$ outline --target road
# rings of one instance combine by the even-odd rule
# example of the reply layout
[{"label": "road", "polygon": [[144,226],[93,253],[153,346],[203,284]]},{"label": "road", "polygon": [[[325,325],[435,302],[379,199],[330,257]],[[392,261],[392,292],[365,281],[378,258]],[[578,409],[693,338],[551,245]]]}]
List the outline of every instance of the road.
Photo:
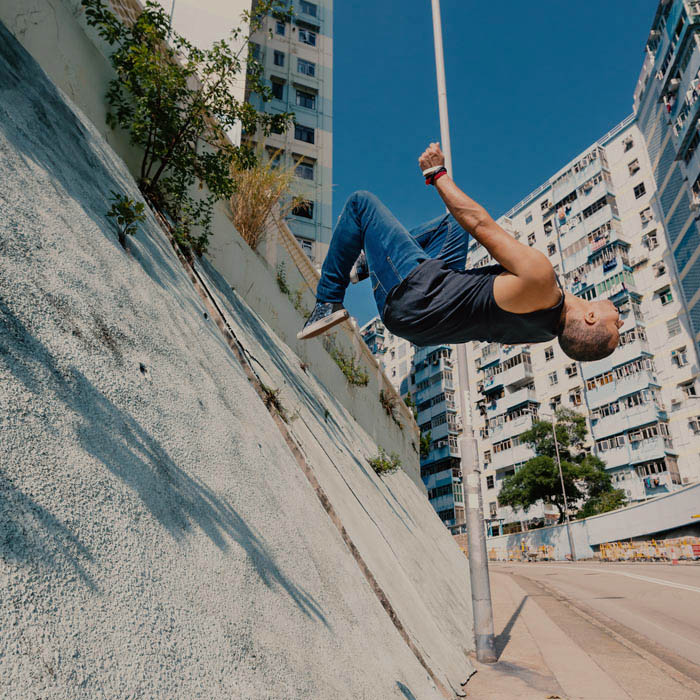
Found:
[{"label": "road", "polygon": [[[604,564],[591,562],[569,563],[491,563],[492,587],[504,584],[504,577],[517,584],[534,603],[603,669],[620,683],[630,697],[654,696],[649,686],[644,691],[645,669],[660,682],[665,676],[670,683],[691,692],[694,698],[700,689],[700,565]],[[503,649],[508,643],[507,635],[499,641]],[[661,700],[666,698],[662,691],[654,695]],[[632,664],[637,668],[631,673]]]}]

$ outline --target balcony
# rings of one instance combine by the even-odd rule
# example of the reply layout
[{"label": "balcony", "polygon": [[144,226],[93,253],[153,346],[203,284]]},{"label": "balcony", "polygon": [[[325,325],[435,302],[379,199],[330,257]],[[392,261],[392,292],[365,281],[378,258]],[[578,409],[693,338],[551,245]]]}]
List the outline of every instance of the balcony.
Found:
[{"label": "balcony", "polygon": [[651,403],[626,410],[622,410],[618,413],[595,420],[591,421],[593,438],[597,440],[625,431],[631,430],[640,426],[655,422],[666,416],[665,412],[658,408],[654,403]]},{"label": "balcony", "polygon": [[644,355],[651,355],[647,341],[635,340],[617,348],[612,355],[604,359],[582,364],[583,374],[583,378],[587,379],[603,373],[611,368],[623,365]]},{"label": "balcony", "polygon": [[606,468],[610,469],[628,465],[630,462],[629,456],[630,452],[628,445],[624,445],[624,446],[604,451],[605,452],[597,452],[597,456],[606,463]]},{"label": "balcony", "polygon": [[459,451],[457,447],[452,447],[448,445],[438,448],[433,448],[429,453],[427,459],[421,460],[425,463],[430,463],[448,457],[459,457]]},{"label": "balcony", "polygon": [[509,410],[527,402],[539,403],[536,392],[534,390],[526,388],[522,388],[507,394],[498,402],[502,404],[505,411]]},{"label": "balcony", "polygon": [[[529,362],[521,362],[521,363],[501,373],[500,374],[500,382],[505,386],[516,386],[523,383],[528,383],[534,379],[534,375],[531,363]],[[496,381],[499,381],[499,375],[496,376]]]},{"label": "balcony", "polygon": [[634,393],[646,388],[650,385],[658,385],[655,375],[648,371],[641,371],[624,378],[613,381],[603,386],[593,389],[587,390],[587,398],[590,409],[595,408],[611,402],[622,396]]},{"label": "balcony", "polygon": [[489,428],[489,439],[492,443],[518,436],[532,427],[533,419],[532,415],[523,415],[512,421],[505,421],[501,424],[494,427]]},{"label": "balcony", "polygon": [[492,454],[490,468],[497,470],[511,466],[517,463],[526,461],[535,456],[534,450],[527,445],[518,445],[512,448],[498,452]]},{"label": "balcony", "polygon": [[665,445],[665,440],[661,435],[636,442],[630,442],[630,463],[634,464],[656,459],[663,459],[669,448]]}]

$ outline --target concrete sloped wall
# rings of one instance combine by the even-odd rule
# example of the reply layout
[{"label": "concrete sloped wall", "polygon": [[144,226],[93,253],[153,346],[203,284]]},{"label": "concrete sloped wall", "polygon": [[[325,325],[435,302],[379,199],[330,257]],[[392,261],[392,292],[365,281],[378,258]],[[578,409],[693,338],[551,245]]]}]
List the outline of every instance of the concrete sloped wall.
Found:
[{"label": "concrete sloped wall", "polygon": [[[0,375],[0,584],[0,695],[4,697],[361,698],[445,698],[399,633],[246,376],[150,213],[124,253],[105,214],[111,189],[139,197],[128,171],[91,124],[66,102],[27,53],[0,24]],[[401,472],[380,481],[360,458],[377,449],[332,395],[294,365],[295,357],[210,269],[205,271],[230,321],[290,409],[290,428],[354,542],[439,684],[457,689],[471,668],[463,652],[472,648],[467,563],[416,486]]]},{"label": "concrete sloped wall", "polygon": [[[271,265],[249,247],[233,228],[221,203],[214,209],[209,254],[228,281],[245,295],[247,304],[263,316],[276,332],[300,354],[365,428],[390,451],[400,454],[404,469],[422,489],[418,453],[419,433],[409,410],[399,402],[396,412],[402,428],[387,416],[379,401],[380,389],[394,391],[357,335],[351,336],[341,330],[335,333],[336,343],[346,354],[356,356],[370,377],[367,387],[351,387],[323,346],[320,339],[303,342],[295,340],[303,319],[279,290],[275,279],[277,263],[285,262],[290,288],[304,292],[304,306],[312,308],[314,296],[307,289],[284,248],[277,244],[261,246]],[[115,75],[108,60],[110,48],[98,35],[95,29],[86,25],[80,0],[1,0],[0,19],[31,54],[52,80],[83,112],[119,156],[123,158],[132,174],[139,173],[141,155],[123,131],[110,129],[106,124],[107,105],[105,98],[109,82]],[[142,0],[114,0],[113,5],[137,8]],[[231,26],[238,24],[238,10],[231,9]],[[221,27],[223,39],[229,28]]]}]

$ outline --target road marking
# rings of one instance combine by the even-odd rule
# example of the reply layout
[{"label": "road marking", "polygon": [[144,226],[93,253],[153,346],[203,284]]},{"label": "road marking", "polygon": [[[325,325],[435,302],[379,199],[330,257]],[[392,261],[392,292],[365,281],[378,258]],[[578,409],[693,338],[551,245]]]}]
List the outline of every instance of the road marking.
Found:
[{"label": "road marking", "polygon": [[613,570],[609,570],[599,569],[568,564],[559,565],[566,567],[571,571],[582,570],[592,571],[598,573],[618,575],[640,580],[678,589],[687,590],[693,592],[700,593],[700,587],[692,586],[661,579],[635,574]]}]

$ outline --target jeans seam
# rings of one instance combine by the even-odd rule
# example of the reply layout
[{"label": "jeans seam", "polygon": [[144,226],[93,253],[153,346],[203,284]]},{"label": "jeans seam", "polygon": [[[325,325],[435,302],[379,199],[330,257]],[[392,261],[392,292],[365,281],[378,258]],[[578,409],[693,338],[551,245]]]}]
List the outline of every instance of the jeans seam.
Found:
[{"label": "jeans seam", "polygon": [[386,259],[396,276],[398,280],[398,283],[402,282],[404,278],[402,277],[396,268],[391,259],[389,256],[386,256]]}]

